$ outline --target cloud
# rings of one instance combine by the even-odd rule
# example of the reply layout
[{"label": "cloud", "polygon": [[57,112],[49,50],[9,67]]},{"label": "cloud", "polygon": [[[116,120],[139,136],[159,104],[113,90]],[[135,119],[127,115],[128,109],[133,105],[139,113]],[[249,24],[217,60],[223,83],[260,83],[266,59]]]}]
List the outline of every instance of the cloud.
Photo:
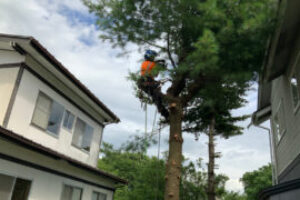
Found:
[{"label": "cloud", "polygon": [[[117,147],[128,139],[129,135],[135,134],[136,130],[140,130],[140,134],[143,134],[144,126],[144,118],[145,114],[141,108],[139,102],[133,95],[132,84],[125,79],[129,70],[134,71],[138,69],[141,55],[137,50],[137,46],[131,44],[127,47],[133,52],[127,57],[117,57],[121,50],[111,48],[111,44],[99,40],[100,29],[99,31],[94,24],[96,18],[89,13],[86,7],[82,4],[80,0],[28,0],[24,1],[20,0],[0,0],[0,29],[2,33],[29,35],[33,36],[37,39],[59,60],[86,85],[112,110],[120,117],[122,122],[118,124],[107,126],[104,132],[104,141],[114,144]],[[217,151],[221,151],[223,155],[217,162],[221,168],[216,172],[227,174],[230,178],[227,184],[228,189],[240,191],[243,185],[238,181],[244,172],[256,169],[270,161],[268,139],[267,134],[264,130],[252,127],[241,136],[237,136],[228,140],[221,139],[217,140]],[[200,157],[204,159],[203,163],[207,162],[207,139],[204,135],[200,137],[199,141],[195,141],[194,136],[186,133],[183,149],[184,155],[194,162]],[[256,108],[257,91],[249,91],[247,98],[249,102],[247,106],[232,112],[236,115],[243,113],[248,114],[252,113]],[[168,129],[162,130],[161,152],[167,151]],[[148,115],[149,119],[148,129],[151,130],[154,113],[154,108],[150,106]],[[149,155],[157,156],[157,145],[149,149]],[[250,122],[249,120],[239,124],[245,128]]]}]

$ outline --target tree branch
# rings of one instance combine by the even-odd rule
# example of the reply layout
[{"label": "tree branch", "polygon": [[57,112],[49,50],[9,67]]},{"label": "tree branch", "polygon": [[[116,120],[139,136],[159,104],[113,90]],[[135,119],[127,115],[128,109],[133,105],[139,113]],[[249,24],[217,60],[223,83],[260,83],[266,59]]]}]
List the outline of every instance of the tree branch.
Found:
[{"label": "tree branch", "polygon": [[195,97],[197,95],[198,91],[202,89],[203,88],[204,88],[206,81],[204,77],[200,75],[198,79],[197,79],[192,83],[188,86],[187,91],[187,93],[181,97],[181,98],[183,105],[187,105],[189,101]]},{"label": "tree branch", "polygon": [[138,40],[141,42],[145,43],[149,45],[160,49],[164,51],[167,51],[167,48],[153,43],[143,39],[139,38]]},{"label": "tree branch", "polygon": [[197,129],[193,127],[186,127],[188,128],[183,128],[182,131],[183,132],[195,133],[199,131],[195,130]]},{"label": "tree branch", "polygon": [[175,96],[178,96],[184,88],[185,86],[185,82],[186,74],[177,75],[179,76],[176,81],[175,79],[174,81],[170,87],[169,88],[168,87],[167,94],[177,97]]},{"label": "tree branch", "polygon": [[177,68],[177,66],[171,54],[170,49],[170,34],[168,30],[167,37],[167,50],[168,56],[173,66],[173,68]]}]

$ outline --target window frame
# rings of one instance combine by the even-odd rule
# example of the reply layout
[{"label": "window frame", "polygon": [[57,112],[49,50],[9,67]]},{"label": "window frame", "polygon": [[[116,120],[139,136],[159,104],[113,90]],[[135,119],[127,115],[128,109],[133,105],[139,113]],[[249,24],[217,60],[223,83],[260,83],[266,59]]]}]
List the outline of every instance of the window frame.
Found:
[{"label": "window frame", "polygon": [[[46,133],[51,136],[56,137],[54,138],[59,138],[61,128],[63,120],[65,109],[65,107],[63,105],[56,101],[44,92],[43,91],[39,91],[35,102],[35,106],[34,110],[32,114],[30,125],[31,125]],[[33,120],[37,107],[37,105],[39,97],[41,94],[45,96],[50,99],[51,103],[51,107],[49,116],[48,121],[49,124],[50,114],[51,116],[52,107],[54,102],[58,104],[64,108],[62,118],[60,121],[58,126],[58,130],[57,134],[54,133],[48,130],[48,124],[46,129],[33,122]]]},{"label": "window frame", "polygon": [[92,197],[93,199],[93,194],[96,193],[97,193],[98,197],[98,199],[96,200],[99,200],[99,198],[101,194],[104,195],[105,195],[105,200],[107,200],[107,196],[108,196],[106,193],[97,191],[95,190],[93,190],[92,193]]},{"label": "window frame", "polygon": [[298,84],[298,89],[297,87],[298,95],[299,97],[298,102],[296,106],[294,106],[293,98],[292,89],[290,89],[291,93],[291,99],[293,106],[294,111],[294,115],[296,115],[300,107],[300,53],[299,51],[296,57],[296,59],[293,65],[292,66],[291,70],[289,74],[291,75],[288,78],[290,88],[291,87],[290,83],[292,82],[290,81],[293,76],[295,76]]},{"label": "window frame", "polygon": [[[73,128],[74,130],[75,123],[77,120],[77,116],[74,114],[68,109],[64,109],[64,112],[61,125],[62,127],[62,128],[71,133],[73,133]],[[64,120],[66,116],[66,115],[68,111],[71,115],[75,116],[74,117],[73,123],[71,129],[68,128],[64,126]]]},{"label": "window frame", "polygon": [[74,187],[76,189],[80,189],[81,190],[80,199],[81,200],[82,200],[84,190],[83,187],[78,186],[67,183],[62,183],[62,185],[61,189],[62,187],[61,191],[60,200],[62,200],[62,196],[64,191],[65,186],[68,186],[72,188],[73,191]]},{"label": "window frame", "polygon": [[[76,117],[76,122],[74,123],[73,134],[71,141],[71,145],[76,148],[88,154],[90,154],[91,146],[95,131],[95,128],[88,123],[84,120],[79,117]],[[89,126],[93,129],[92,136],[90,143],[90,144],[89,148],[90,147],[89,151],[88,151],[83,148],[82,147],[82,141],[81,143],[81,147],[80,147],[73,143],[73,139],[75,135],[76,128],[76,124],[78,120],[82,121],[85,125],[84,130],[86,130],[86,127]],[[82,140],[83,142],[83,139]]]},{"label": "window frame", "polygon": [[[299,75],[297,76],[296,70],[292,70],[294,71],[292,72],[290,77],[288,78],[290,90],[291,98],[292,103],[293,107],[294,114],[296,114],[298,111],[300,107],[300,79]],[[297,83],[296,88],[298,90],[296,90],[298,94],[298,100],[296,106],[294,103],[294,98],[293,87],[291,82],[292,78],[295,78]]]},{"label": "window frame", "polygon": [[[96,193],[98,195],[97,198],[98,196],[97,200],[99,200],[100,194],[105,195],[106,196],[106,200],[107,200],[107,196],[109,196],[105,193],[94,190],[92,192],[92,197],[93,199],[93,194]],[[92,198],[91,200],[93,200]]]},{"label": "window frame", "polygon": [[41,94],[45,96],[51,100],[51,106],[49,107],[52,107],[52,104],[53,100],[47,95],[43,92],[41,91],[39,91],[35,101],[34,108],[31,119],[31,123],[30,124],[41,130],[46,131],[48,130],[44,128],[33,122],[34,117],[37,109],[38,109],[38,106],[37,106],[40,95]]},{"label": "window frame", "polygon": [[[278,146],[280,142],[284,136],[286,132],[286,123],[284,119],[285,119],[283,115],[284,115],[285,111],[284,112],[283,100],[281,99],[274,115],[273,117],[272,115],[272,127],[275,132],[276,143]],[[278,129],[275,124],[275,119],[276,115],[278,119]],[[273,133],[274,135],[274,131],[272,131]],[[284,120],[281,120],[282,119]]]},{"label": "window frame", "polygon": [[34,179],[26,177],[23,177],[15,174],[7,173],[6,171],[0,170],[0,176],[2,175],[7,176],[13,178],[13,183],[10,193],[10,200],[13,196],[13,194],[17,180],[18,179],[22,179],[30,182],[30,186],[26,200],[29,199],[30,196],[32,191],[32,187],[34,182]]}]

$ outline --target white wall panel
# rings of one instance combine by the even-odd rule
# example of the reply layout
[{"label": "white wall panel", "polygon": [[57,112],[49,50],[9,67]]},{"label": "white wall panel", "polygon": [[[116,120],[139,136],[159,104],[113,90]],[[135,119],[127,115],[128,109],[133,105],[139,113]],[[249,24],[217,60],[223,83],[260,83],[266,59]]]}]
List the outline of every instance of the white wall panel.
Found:
[{"label": "white wall panel", "polygon": [[21,55],[17,52],[16,51],[2,50],[0,48],[0,64],[15,63],[24,62],[25,60],[25,56]]},{"label": "white wall panel", "polygon": [[[49,87],[29,72],[26,69],[23,74],[22,78],[8,125],[8,128],[23,136],[43,145],[78,160],[96,167],[99,154],[99,147],[102,131],[102,127],[95,122],[83,113],[72,104]],[[71,145],[72,138],[73,134],[65,129],[61,127],[58,137],[55,137],[37,128],[31,124],[32,117],[39,91],[43,92],[51,98],[64,106],[64,108],[72,112],[75,116],[79,117],[94,128],[94,134],[92,140],[90,152],[85,152]]]},{"label": "white wall panel", "polygon": [[3,125],[3,122],[7,109],[11,96],[14,86],[17,76],[19,68],[17,67],[13,68],[0,68],[0,125]]}]

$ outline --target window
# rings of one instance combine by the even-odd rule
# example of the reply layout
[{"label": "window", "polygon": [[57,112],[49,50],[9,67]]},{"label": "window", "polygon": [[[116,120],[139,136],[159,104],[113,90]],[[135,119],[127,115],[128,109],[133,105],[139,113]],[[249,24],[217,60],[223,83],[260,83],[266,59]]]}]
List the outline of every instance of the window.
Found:
[{"label": "window", "polygon": [[291,87],[292,99],[294,107],[295,109],[298,105],[300,100],[299,89],[299,81],[296,77],[295,74],[291,77],[290,82]]},{"label": "window", "polygon": [[280,102],[278,110],[273,117],[273,121],[272,119],[273,125],[274,135],[276,136],[277,140],[278,143],[281,139],[286,130],[285,126],[285,122],[284,113],[282,102]]},{"label": "window", "polygon": [[1,174],[0,175],[0,199],[3,200],[27,200],[28,198],[29,193],[31,185],[31,181],[25,180],[26,179],[17,178]]},{"label": "window", "polygon": [[69,130],[72,130],[73,125],[75,118],[75,117],[70,111],[66,110],[63,123],[63,127]]},{"label": "window", "polygon": [[61,199],[62,200],[81,200],[82,193],[82,189],[77,187],[73,187],[68,185],[64,185],[62,194]]},{"label": "window", "polygon": [[73,134],[72,144],[77,147],[81,149],[83,149],[87,151],[90,151],[90,147],[93,135],[93,128],[80,119],[78,117],[75,125],[74,136]]},{"label": "window", "polygon": [[107,195],[99,192],[95,192],[95,190],[92,195],[92,200],[106,200],[107,199]]},{"label": "window", "polygon": [[59,129],[63,114],[64,110],[64,107],[59,104],[51,99],[46,95],[45,94],[40,92],[37,101],[35,109],[32,120],[32,124],[33,124],[56,135],[58,135]]}]

